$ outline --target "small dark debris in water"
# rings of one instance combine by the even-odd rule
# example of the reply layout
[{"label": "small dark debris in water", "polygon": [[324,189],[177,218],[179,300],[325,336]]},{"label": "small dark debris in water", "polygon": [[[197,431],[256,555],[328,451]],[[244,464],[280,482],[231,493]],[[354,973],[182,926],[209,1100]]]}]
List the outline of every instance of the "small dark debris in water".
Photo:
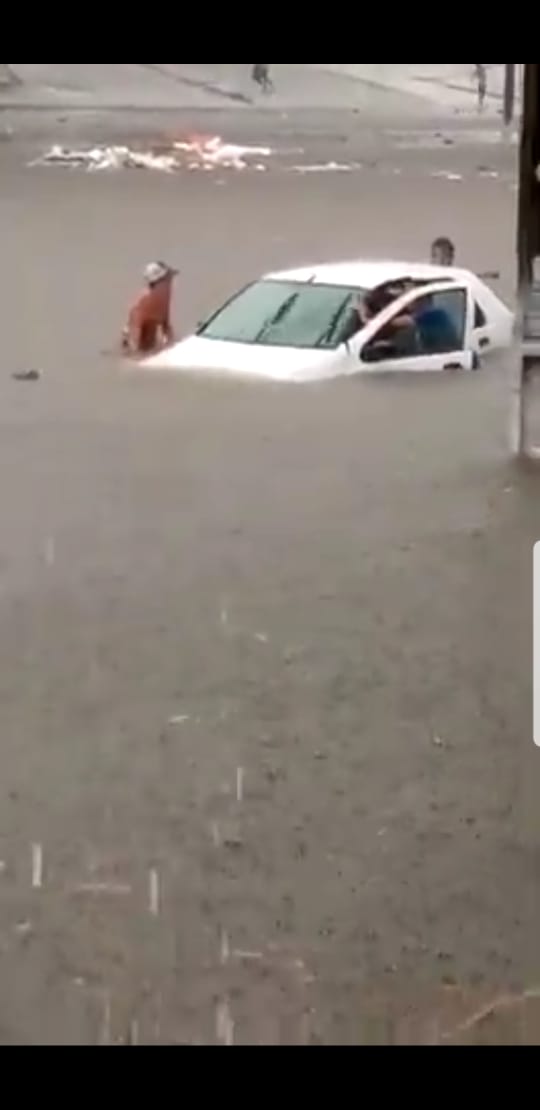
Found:
[{"label": "small dark debris in water", "polygon": [[37,370],[30,370],[28,371],[13,373],[13,380],[23,383],[35,383],[41,380],[41,372]]},{"label": "small dark debris in water", "polygon": [[442,979],[442,983],[445,988],[450,989],[456,989],[458,986],[458,981],[456,977],[452,975],[445,975]]},{"label": "small dark debris in water", "polygon": [[223,828],[222,843],[226,849],[233,852],[239,852],[243,850],[244,844],[244,840],[239,828],[234,825],[230,825]]}]

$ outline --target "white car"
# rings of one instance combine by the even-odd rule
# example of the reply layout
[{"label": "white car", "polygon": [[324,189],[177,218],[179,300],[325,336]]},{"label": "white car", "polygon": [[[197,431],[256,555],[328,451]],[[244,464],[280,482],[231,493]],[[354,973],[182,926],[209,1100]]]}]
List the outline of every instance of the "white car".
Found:
[{"label": "white car", "polygon": [[[358,261],[316,266],[268,275],[244,288],[200,326],[196,334],[144,362],[144,367],[153,370],[218,373],[288,382],[304,383],[367,373],[431,372],[476,369],[482,355],[512,346],[514,315],[482,280],[468,271],[405,262]],[[367,323],[354,310],[367,294],[390,282],[394,288],[392,303]],[[399,329],[395,321],[411,320],[406,343],[398,342]],[[438,320],[439,328],[422,327],[426,312],[432,324]]]}]

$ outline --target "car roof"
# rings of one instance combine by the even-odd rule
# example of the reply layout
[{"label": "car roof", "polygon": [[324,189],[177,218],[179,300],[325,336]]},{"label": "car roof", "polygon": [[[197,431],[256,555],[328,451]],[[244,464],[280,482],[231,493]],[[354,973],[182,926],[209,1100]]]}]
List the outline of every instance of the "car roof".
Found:
[{"label": "car roof", "polygon": [[412,278],[419,281],[433,282],[449,280],[463,280],[470,284],[477,285],[480,281],[471,272],[458,269],[453,269],[415,262],[380,260],[355,260],[309,266],[287,271],[276,272],[267,274],[265,280],[350,286],[365,290],[374,289],[385,283]]}]

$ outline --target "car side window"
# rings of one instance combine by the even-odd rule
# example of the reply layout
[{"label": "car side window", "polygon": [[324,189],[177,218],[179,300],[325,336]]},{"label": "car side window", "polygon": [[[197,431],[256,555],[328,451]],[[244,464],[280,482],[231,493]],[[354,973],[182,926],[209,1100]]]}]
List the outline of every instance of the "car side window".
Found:
[{"label": "car side window", "polygon": [[467,295],[465,290],[457,288],[447,290],[431,295],[416,313],[417,324],[420,331],[425,353],[449,353],[464,349],[465,343],[467,316]]},{"label": "car side window", "polygon": [[487,317],[481,305],[477,302],[475,302],[475,308],[474,329],[477,330],[482,329],[486,327],[488,323]]},{"label": "car side window", "polygon": [[388,323],[383,326],[365,349],[363,356],[367,362],[402,359],[441,354],[450,354],[464,349],[467,323],[467,292],[460,288],[449,289],[419,297],[405,309],[401,309]]}]

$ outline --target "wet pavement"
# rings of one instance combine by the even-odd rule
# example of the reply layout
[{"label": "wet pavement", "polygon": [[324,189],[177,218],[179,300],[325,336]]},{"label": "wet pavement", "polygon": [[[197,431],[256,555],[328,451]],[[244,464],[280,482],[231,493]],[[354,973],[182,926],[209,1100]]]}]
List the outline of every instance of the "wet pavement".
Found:
[{"label": "wet pavement", "polygon": [[[264,174],[95,174],[26,168],[27,146],[15,140],[0,147],[3,339],[0,382],[0,691],[3,769],[0,787],[0,1039],[1,1043],[164,1044],[433,1043],[538,1041],[538,759],[531,737],[531,549],[538,536],[538,480],[507,462],[510,366],[455,380],[343,382],[305,388],[173,378],[165,380],[127,373],[110,352],[144,261],[163,254],[181,265],[177,326],[185,330],[238,284],[263,270],[315,259],[382,253],[418,256],[441,231],[456,237],[464,264],[502,271],[505,292],[513,288],[513,152],[495,150],[497,178],[480,176],[487,148],[411,155],[381,143],[376,165],[356,173],[295,175],[279,164]],[[307,163],[332,154],[320,137],[302,140]],[[432,176],[436,161],[458,169],[462,181]],[[39,381],[15,382],[13,372],[40,370]]]}]

